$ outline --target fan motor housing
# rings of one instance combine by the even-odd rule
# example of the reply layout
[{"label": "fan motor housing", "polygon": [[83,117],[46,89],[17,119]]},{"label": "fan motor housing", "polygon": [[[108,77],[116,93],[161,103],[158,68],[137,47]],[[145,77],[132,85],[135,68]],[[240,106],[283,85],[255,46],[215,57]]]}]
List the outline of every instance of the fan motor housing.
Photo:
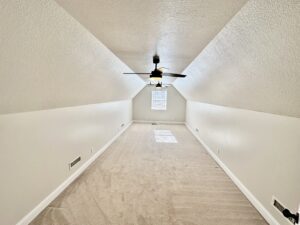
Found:
[{"label": "fan motor housing", "polygon": [[152,71],[150,75],[150,79],[162,79],[162,72],[159,70],[156,69]]}]

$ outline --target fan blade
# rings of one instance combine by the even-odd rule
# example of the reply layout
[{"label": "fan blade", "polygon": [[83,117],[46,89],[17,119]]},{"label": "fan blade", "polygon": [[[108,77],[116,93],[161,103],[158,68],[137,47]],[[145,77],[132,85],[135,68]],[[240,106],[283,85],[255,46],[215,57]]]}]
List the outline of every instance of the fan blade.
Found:
[{"label": "fan blade", "polygon": [[166,76],[174,77],[183,78],[187,76],[182,74],[168,73],[164,73],[161,75]]},{"label": "fan blade", "polygon": [[143,75],[150,75],[150,73],[122,73],[125,74],[130,74]]}]

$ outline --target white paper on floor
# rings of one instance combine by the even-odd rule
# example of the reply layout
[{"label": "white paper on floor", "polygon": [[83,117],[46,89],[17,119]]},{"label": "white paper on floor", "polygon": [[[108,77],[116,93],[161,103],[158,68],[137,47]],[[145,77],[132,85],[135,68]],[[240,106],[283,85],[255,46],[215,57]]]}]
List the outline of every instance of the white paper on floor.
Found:
[{"label": "white paper on floor", "polygon": [[175,137],[170,130],[154,130],[154,134],[156,142],[161,143],[178,143]]}]

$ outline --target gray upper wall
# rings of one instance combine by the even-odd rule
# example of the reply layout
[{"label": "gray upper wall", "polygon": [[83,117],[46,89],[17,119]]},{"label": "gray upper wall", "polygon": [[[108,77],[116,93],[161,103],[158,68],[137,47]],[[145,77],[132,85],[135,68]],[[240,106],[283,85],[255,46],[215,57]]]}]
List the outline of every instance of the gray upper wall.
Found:
[{"label": "gray upper wall", "polygon": [[122,72],[131,70],[97,39],[54,1],[44,0],[28,0],[24,1],[10,0],[0,0],[0,101],[0,114],[47,109],[114,101],[132,98],[144,85],[143,81],[136,76],[125,77]]},{"label": "gray upper wall", "polygon": [[171,122],[185,122],[186,108],[186,101],[183,97],[175,88],[171,86],[163,89],[167,91],[167,109],[162,111],[160,110],[151,110],[152,98],[152,91],[157,89],[154,87],[148,85],[137,94],[133,100],[133,118],[135,121],[162,122],[160,121]]},{"label": "gray upper wall", "polygon": [[296,117],[300,117],[300,0],[250,0],[185,70],[184,73],[188,74],[188,77],[184,79],[178,79],[174,82],[174,86],[189,100],[193,100],[207,103],[271,113]]}]

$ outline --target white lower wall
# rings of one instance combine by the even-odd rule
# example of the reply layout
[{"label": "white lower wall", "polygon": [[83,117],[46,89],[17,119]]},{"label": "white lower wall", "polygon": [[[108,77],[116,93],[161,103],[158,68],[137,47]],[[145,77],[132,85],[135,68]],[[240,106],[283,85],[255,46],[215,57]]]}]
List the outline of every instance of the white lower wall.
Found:
[{"label": "white lower wall", "polygon": [[[286,225],[290,224],[271,204],[273,194],[279,201],[292,211],[297,212],[300,201],[300,118],[295,118],[239,109],[219,106],[191,101],[187,102],[186,122],[202,141],[230,171],[251,193],[262,205],[280,225]],[[198,133],[195,128],[199,129]]]},{"label": "white lower wall", "polygon": [[[1,181],[0,190],[0,224],[11,225],[15,224],[19,221],[55,189],[75,172],[78,168],[114,137],[124,127],[132,121],[132,101],[119,101],[106,103],[31,112],[0,115],[0,177]],[[83,159],[70,170],[68,164],[79,156]],[[120,124],[125,124],[122,128]]]},{"label": "white lower wall", "polygon": [[152,94],[152,90],[156,90],[155,87],[150,86],[146,86],[137,94],[133,100],[133,117],[134,121],[149,122],[169,122],[173,123],[179,122],[183,123],[185,120],[186,100],[182,96],[175,88],[171,86],[167,88],[167,110],[163,111],[159,110],[152,110],[151,108]]}]

